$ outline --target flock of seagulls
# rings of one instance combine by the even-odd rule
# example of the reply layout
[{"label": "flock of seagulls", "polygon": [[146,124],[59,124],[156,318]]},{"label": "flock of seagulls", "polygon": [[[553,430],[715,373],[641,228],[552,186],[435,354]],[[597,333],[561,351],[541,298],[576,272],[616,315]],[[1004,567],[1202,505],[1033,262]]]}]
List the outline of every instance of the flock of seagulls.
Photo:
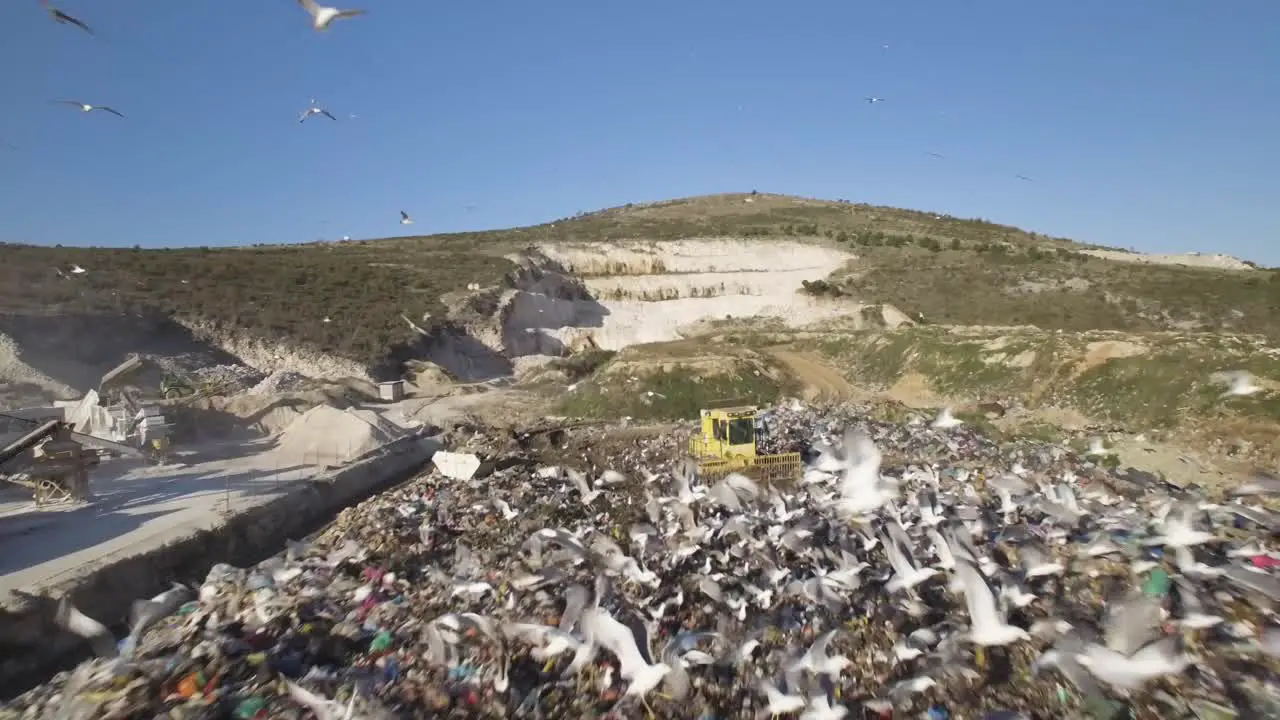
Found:
[{"label": "flock of seagulls", "polygon": [[[311,18],[311,27],[318,32],[328,31],[335,20],[355,18],[368,13],[362,9],[344,9],[322,5],[314,0],[298,0],[299,4]],[[52,5],[50,0],[40,0],[56,23],[74,26],[92,37],[94,33],[87,23]],[[124,118],[123,114],[112,107],[68,100],[59,100],[55,103],[76,107],[86,114],[96,111],[101,111]],[[310,106],[299,115],[298,122],[302,123],[311,118],[321,115],[336,122],[336,117],[312,99]],[[868,96],[863,99],[870,105],[874,105],[885,102],[886,98],[875,96]],[[929,152],[929,156],[935,159],[945,159],[941,153]],[[1030,182],[1032,178],[1019,174],[1017,178],[1024,181]],[[888,50],[888,43],[882,45],[883,49]],[[352,113],[351,118],[358,117]]]},{"label": "flock of seagulls", "polygon": [[[792,487],[763,484],[739,474],[703,479],[688,459],[638,466],[635,480],[609,469],[592,476],[571,467],[509,468],[484,479],[405,487],[384,498],[385,514],[364,545],[351,528],[322,546],[299,544],[251,569],[217,566],[197,592],[177,587],[139,607],[123,644],[64,601],[57,621],[95,646],[103,660],[77,673],[108,678],[147,670],[132,653],[158,614],[197,596],[199,605],[174,621],[176,632],[214,653],[226,626],[261,633],[325,596],[337,618],[356,611],[402,638],[420,638],[417,661],[452,677],[459,673],[533,714],[554,688],[578,698],[617,688],[615,710],[667,708],[667,716],[685,717],[733,692],[746,697],[727,705],[744,716],[797,714],[804,720],[842,720],[855,703],[882,715],[989,681],[998,662],[1012,663],[1023,695],[1053,697],[1055,682],[1085,697],[1137,697],[1152,681],[1191,682],[1183,675],[1211,652],[1280,658],[1273,608],[1280,599],[1280,580],[1248,558],[1268,557],[1266,532],[1222,533],[1232,527],[1280,528],[1280,517],[1241,499],[1280,496],[1280,478],[1261,476],[1220,502],[1164,490],[1127,494],[1054,465],[1064,452],[1050,449],[984,473],[925,460],[885,468],[880,445],[945,448],[960,442],[948,431],[854,421],[835,433],[816,427],[804,476]],[[287,680],[289,698],[314,710],[340,706],[303,682],[336,686],[332,669]],[[345,717],[385,717],[374,697],[356,689]],[[1216,683],[1232,688],[1245,680],[1215,663]],[[1167,596],[1146,587],[1155,571],[1169,573]],[[419,552],[437,560],[417,570],[410,562]],[[534,513],[554,523],[523,530]],[[399,542],[421,551],[390,550]]]},{"label": "flock of seagulls", "polygon": [[[327,31],[335,20],[352,18],[365,14],[365,9],[342,9],[321,5],[313,0],[298,0],[299,5],[311,16],[311,26],[317,31]],[[78,28],[92,37],[95,33],[87,23],[52,5],[51,0],[39,0],[55,22]],[[86,114],[100,111],[122,118],[126,116],[113,107],[88,103],[77,100],[54,100],[54,104],[64,105],[75,108]],[[299,115],[298,122],[303,123],[310,118],[322,116],[336,122],[336,117],[312,98],[309,107]],[[402,212],[401,224],[406,225],[413,222]],[[352,113],[351,118],[358,117]],[[6,143],[6,147],[14,147]]]}]

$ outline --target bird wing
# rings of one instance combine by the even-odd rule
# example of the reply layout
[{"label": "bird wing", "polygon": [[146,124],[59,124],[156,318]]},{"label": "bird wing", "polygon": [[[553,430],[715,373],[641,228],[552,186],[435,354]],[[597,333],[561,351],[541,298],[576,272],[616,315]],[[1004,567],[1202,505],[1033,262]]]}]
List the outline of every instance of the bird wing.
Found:
[{"label": "bird wing", "polygon": [[353,9],[349,10],[342,10],[334,17],[341,18],[349,18],[365,14],[367,11],[360,9]]},{"label": "bird wing", "polygon": [[1151,598],[1140,593],[1130,593],[1126,598],[1107,604],[1108,609],[1104,623],[1105,644],[1107,648],[1127,656],[1141,648],[1159,633],[1161,608],[1159,603]]},{"label": "bird wing", "polygon": [[839,629],[829,631],[818,638],[810,647],[805,654],[806,658],[809,662],[819,661],[828,657],[828,646],[838,633]]},{"label": "bird wing", "polygon": [[1038,544],[1031,542],[1027,542],[1018,546],[1018,556],[1024,569],[1029,571],[1049,563],[1049,556]]},{"label": "bird wing", "polygon": [[964,557],[976,563],[980,556],[968,533],[963,531],[955,525],[951,525],[944,528],[944,537],[948,539],[949,543],[954,555],[958,558]]},{"label": "bird wing", "polygon": [[1234,497],[1250,495],[1269,495],[1280,494],[1280,477],[1264,470],[1255,470],[1254,475],[1251,480],[1231,490],[1229,494]]},{"label": "bird wing", "polygon": [[285,682],[291,699],[309,710],[322,720],[336,717],[335,707],[342,707],[332,701],[287,680]]},{"label": "bird wing", "polygon": [[55,618],[56,623],[65,630],[89,641],[96,655],[106,658],[117,656],[116,642],[110,632],[103,624],[79,611],[71,602],[68,596],[63,596],[59,601]]},{"label": "bird wing", "polygon": [[630,678],[647,665],[639,649],[636,639],[630,628],[619,622],[602,608],[595,608],[584,615],[583,622],[597,642],[616,656],[620,664],[619,670],[622,677]]},{"label": "bird wing", "polygon": [[310,14],[314,17],[319,14],[321,8],[315,0],[298,0],[299,4]]},{"label": "bird wing", "polygon": [[592,490],[585,475],[580,471],[570,468],[566,468],[566,474],[569,479],[577,489],[582,496],[587,496]]},{"label": "bird wing", "polygon": [[104,106],[98,106],[93,109],[104,111],[115,115],[119,117],[124,118],[123,114],[110,107]]},{"label": "bird wing", "polygon": [[955,556],[946,540],[937,530],[930,528],[927,532],[927,536],[934,546],[935,552],[938,556],[940,562],[944,564],[950,564],[955,562]]},{"label": "bird wing", "polygon": [[904,578],[914,574],[915,568],[905,550],[899,543],[897,539],[890,533],[888,541],[883,543],[891,565],[895,573]]},{"label": "bird wing", "polygon": [[581,585],[576,584],[568,587],[564,592],[565,608],[561,614],[559,629],[563,631],[568,632],[578,623],[587,607],[589,599],[589,591]]},{"label": "bird wing", "polygon": [[320,114],[322,114],[332,120],[336,120],[336,118],[326,110],[321,109],[323,110],[320,110]]},{"label": "bird wing", "polygon": [[975,566],[965,561],[957,562],[956,571],[963,586],[963,592],[973,631],[980,634],[989,629],[993,629],[1003,624],[996,605],[994,594],[991,588]]},{"label": "bird wing", "polygon": [[1181,615],[1185,617],[1191,615],[1204,613],[1204,606],[1194,585],[1186,577],[1181,576],[1174,578],[1174,594],[1181,608]]},{"label": "bird wing", "polygon": [[60,21],[72,24],[80,28],[90,35],[94,34],[90,27],[82,21],[57,9],[51,9],[56,19]]}]

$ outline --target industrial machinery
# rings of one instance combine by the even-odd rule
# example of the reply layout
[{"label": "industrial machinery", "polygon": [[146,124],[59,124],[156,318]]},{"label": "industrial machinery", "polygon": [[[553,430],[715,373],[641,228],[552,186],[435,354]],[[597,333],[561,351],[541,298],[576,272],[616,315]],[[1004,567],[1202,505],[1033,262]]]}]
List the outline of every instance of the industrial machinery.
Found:
[{"label": "industrial machinery", "polygon": [[701,431],[690,439],[689,452],[697,460],[699,477],[718,478],[733,472],[739,472],[757,479],[770,480],[796,480],[801,476],[803,464],[799,453],[763,455],[757,453],[757,439],[765,432],[759,423],[759,409],[754,406],[738,406],[715,409],[700,410]]},{"label": "industrial machinery", "polygon": [[172,375],[166,375],[162,378],[160,388],[161,396],[167,400],[178,399],[191,396],[196,393],[196,389],[190,384]]},{"label": "industrial machinery", "polygon": [[92,462],[89,455],[74,438],[70,425],[59,420],[48,420],[0,450],[0,463],[10,460],[31,449],[33,463],[23,475],[8,478],[11,482],[31,488],[36,506],[65,501],[82,501],[88,498],[88,465]]}]

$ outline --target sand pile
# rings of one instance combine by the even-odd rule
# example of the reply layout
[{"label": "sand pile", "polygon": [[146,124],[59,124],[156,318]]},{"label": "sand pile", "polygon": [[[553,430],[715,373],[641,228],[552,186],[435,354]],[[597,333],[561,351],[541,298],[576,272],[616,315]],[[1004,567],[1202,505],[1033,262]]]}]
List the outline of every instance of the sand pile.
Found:
[{"label": "sand pile", "polygon": [[385,422],[372,411],[341,410],[324,403],[310,409],[297,418],[279,437],[277,450],[286,461],[294,463],[329,466],[343,465],[405,434],[392,423]]}]

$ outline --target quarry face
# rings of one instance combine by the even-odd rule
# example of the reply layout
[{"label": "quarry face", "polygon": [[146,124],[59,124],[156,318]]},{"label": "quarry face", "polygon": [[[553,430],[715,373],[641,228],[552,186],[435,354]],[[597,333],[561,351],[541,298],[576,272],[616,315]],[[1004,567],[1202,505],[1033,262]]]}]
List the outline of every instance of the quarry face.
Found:
[{"label": "quarry face", "polygon": [[[837,249],[793,242],[760,242],[720,239],[706,239],[657,243],[635,242],[543,245],[511,258],[522,266],[504,293],[494,326],[475,328],[475,337],[496,342],[492,349],[510,358],[534,355],[561,355],[586,346],[615,351],[631,345],[676,340],[709,321],[753,317],[776,320],[795,328],[842,316],[857,315],[857,305],[820,300],[800,292],[803,281],[820,280],[856,257]],[[432,358],[444,367],[459,364],[449,357]]]}]

